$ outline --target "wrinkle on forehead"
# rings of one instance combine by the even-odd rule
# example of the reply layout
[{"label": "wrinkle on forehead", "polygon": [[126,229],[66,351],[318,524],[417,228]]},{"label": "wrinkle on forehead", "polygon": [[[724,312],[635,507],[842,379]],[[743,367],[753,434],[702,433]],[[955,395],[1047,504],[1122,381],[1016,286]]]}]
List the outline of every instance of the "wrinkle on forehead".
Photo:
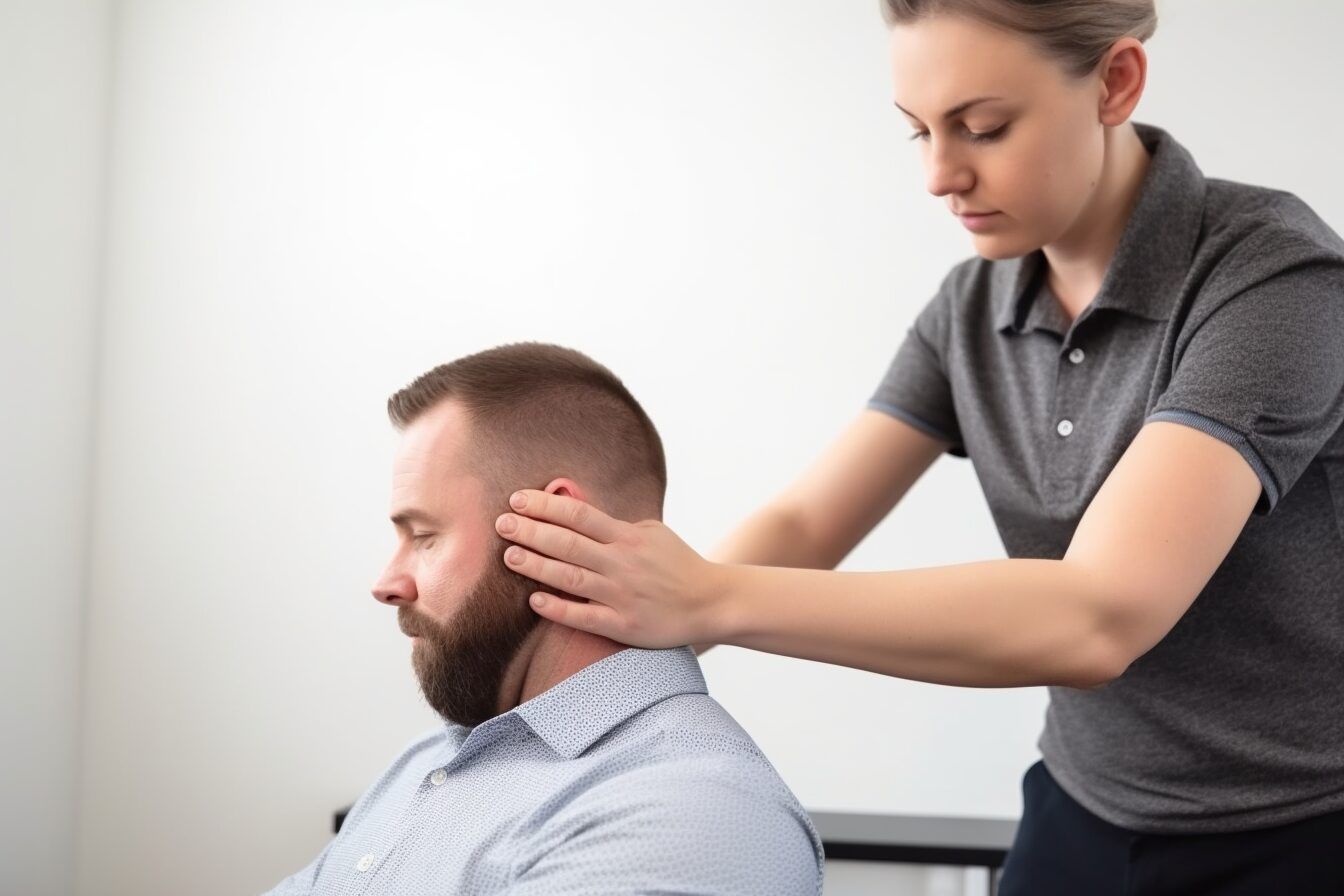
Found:
[{"label": "wrinkle on forehead", "polygon": [[447,403],[428,411],[405,429],[395,454],[392,473],[393,513],[399,507],[412,507],[436,514],[454,510],[459,513],[484,506],[486,494],[485,482],[463,461],[467,457],[469,432],[464,412],[459,407]]}]

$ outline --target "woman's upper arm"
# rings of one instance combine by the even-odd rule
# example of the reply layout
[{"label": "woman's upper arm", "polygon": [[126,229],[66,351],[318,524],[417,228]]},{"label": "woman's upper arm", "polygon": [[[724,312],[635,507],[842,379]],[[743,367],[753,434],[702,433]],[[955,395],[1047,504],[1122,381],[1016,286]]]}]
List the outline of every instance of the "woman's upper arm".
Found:
[{"label": "woman's upper arm", "polygon": [[819,568],[833,568],[883,519],[939,455],[952,446],[887,413],[865,408],[772,503],[775,508],[790,515],[804,533]]},{"label": "woman's upper arm", "polygon": [[1091,500],[1077,527],[1062,562],[1084,569],[1097,587],[1099,628],[1114,647],[1111,677],[1120,675],[1128,664],[1160,642],[1186,612],[1229,553],[1248,520],[1261,490],[1255,471],[1232,445],[1196,428],[1174,422],[1156,421],[1143,426]]}]

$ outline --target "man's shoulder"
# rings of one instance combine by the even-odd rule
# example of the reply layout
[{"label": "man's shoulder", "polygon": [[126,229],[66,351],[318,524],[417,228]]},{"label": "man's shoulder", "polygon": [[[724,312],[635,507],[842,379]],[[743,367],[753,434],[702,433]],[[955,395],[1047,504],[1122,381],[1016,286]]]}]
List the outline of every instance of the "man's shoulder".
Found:
[{"label": "man's shoulder", "polygon": [[820,839],[806,811],[753,740],[721,705],[706,694],[681,694],[665,698],[622,723],[575,761],[589,764],[587,770],[566,792],[538,808],[524,855],[547,856],[564,843],[576,862],[588,849],[609,859],[611,844],[621,842],[622,860],[660,870],[667,878],[725,893],[754,892],[746,882],[731,883],[733,876],[768,882],[772,893],[819,893],[823,855]]},{"label": "man's shoulder", "polygon": [[594,745],[595,749],[622,749],[622,744],[638,744],[646,765],[654,766],[689,757],[718,759],[725,764],[737,763],[767,768],[773,773],[773,767],[752,738],[728,711],[710,695],[701,693],[685,693],[667,697],[648,707],[616,727],[601,741]]},{"label": "man's shoulder", "polygon": [[661,700],[612,731],[609,737],[595,745],[594,760],[605,769],[591,795],[598,802],[614,797],[618,803],[647,803],[647,807],[696,814],[712,814],[727,801],[733,801],[746,812],[773,813],[799,821],[813,835],[806,812],[769,759],[750,736],[722,705],[707,694],[681,694]]}]

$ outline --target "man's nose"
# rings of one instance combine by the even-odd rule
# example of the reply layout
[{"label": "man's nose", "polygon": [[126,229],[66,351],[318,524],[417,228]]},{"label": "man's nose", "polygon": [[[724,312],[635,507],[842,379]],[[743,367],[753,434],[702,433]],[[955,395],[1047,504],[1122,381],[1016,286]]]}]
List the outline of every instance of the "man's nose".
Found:
[{"label": "man's nose", "polygon": [[413,578],[405,574],[390,569],[385,571],[372,588],[372,596],[381,603],[392,605],[414,602],[417,596]]},{"label": "man's nose", "polygon": [[926,160],[926,187],[931,194],[940,197],[953,193],[961,193],[969,191],[974,184],[974,174],[964,162],[944,147],[935,145],[929,148]]}]

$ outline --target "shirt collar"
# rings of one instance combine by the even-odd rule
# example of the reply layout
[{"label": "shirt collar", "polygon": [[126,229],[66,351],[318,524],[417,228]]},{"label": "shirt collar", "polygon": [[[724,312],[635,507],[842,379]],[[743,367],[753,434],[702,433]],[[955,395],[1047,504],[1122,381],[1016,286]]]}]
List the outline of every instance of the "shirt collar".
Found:
[{"label": "shirt collar", "polygon": [[[1123,232],[1100,289],[1084,314],[1095,308],[1110,308],[1153,320],[1168,320],[1177,294],[1189,270],[1203,219],[1206,182],[1191,154],[1162,128],[1135,122],[1135,130],[1151,156],[1137,202]],[[1038,276],[1043,273],[1044,254],[1039,250],[994,266],[997,306],[995,325],[1000,332],[1024,333],[1039,326],[1064,333],[1069,325],[1058,303],[1033,303],[1039,291]]]},{"label": "shirt collar", "polygon": [[706,684],[693,647],[654,650],[628,648],[591,664],[563,681],[510,711],[527,723],[536,734],[563,758],[574,759],[614,727],[648,707],[666,698],[682,694],[708,694]]}]

